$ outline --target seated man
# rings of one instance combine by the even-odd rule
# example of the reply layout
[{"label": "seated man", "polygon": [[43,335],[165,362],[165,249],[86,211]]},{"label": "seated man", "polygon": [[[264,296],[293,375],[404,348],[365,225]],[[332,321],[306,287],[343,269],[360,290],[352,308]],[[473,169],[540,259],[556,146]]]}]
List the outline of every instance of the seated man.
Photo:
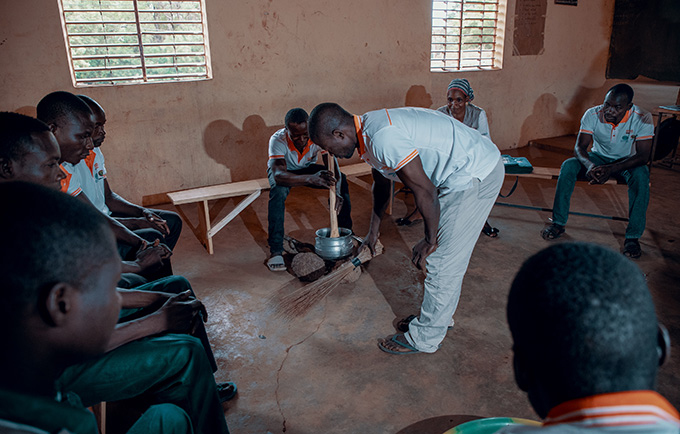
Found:
[{"label": "seated man", "polygon": [[[564,233],[568,217],[570,202],[577,176],[582,173],[591,184],[604,184],[612,175],[621,175],[628,183],[629,207],[629,222],[626,230],[623,254],[634,259],[642,256],[639,240],[645,230],[646,212],[649,200],[649,169],[647,165],[650,158],[654,129],[651,114],[632,104],[634,92],[632,88],[625,84],[619,84],[612,87],[606,95],[604,104],[588,109],[583,117],[575,149],[575,157],[567,160],[562,164],[556,190],[553,208],[552,224],[542,231],[542,237],[547,240],[556,239]],[[592,143],[592,153],[587,151]]]},{"label": "seated man", "polygon": [[[114,217],[126,227],[147,240],[159,239],[161,243],[173,250],[179,238],[182,228],[182,221],[179,215],[171,211],[159,210],[153,210],[139,206],[128,201],[111,190],[107,175],[104,156],[101,150],[101,146],[106,136],[105,126],[106,122],[106,115],[104,109],[93,99],[84,95],[77,96],[86,103],[93,112],[94,129],[92,137],[93,148],[84,162],[89,169],[87,179],[84,183],[83,191],[94,205],[103,212]],[[163,265],[168,269],[157,272],[159,277],[172,274],[169,258]]]},{"label": "seated man", "polygon": [[515,278],[510,291],[507,308],[507,316],[513,342],[515,376],[518,386],[527,393],[530,403],[545,423],[542,427],[515,426],[499,431],[503,433],[619,433],[678,433],[680,429],[680,416],[671,404],[654,390],[658,368],[669,349],[668,336],[658,324],[651,295],[647,288],[644,274],[631,262],[614,251],[593,244],[577,243],[563,243],[543,250],[526,261]]},{"label": "seated man", "polygon": [[[61,157],[60,149],[54,136],[43,122],[21,114],[8,112],[0,112],[0,182],[18,180],[37,183],[52,188],[61,189],[61,182],[66,176],[59,164]],[[141,284],[146,283],[145,279],[135,273],[143,272],[149,268],[153,269],[160,264],[165,254],[165,250],[160,246],[151,246],[141,252],[131,261],[123,261],[123,275],[118,285],[127,288]]]},{"label": "seated man", "polygon": [[[285,202],[291,187],[298,186],[306,186],[316,188],[329,188],[337,183],[334,175],[323,166],[316,163],[320,148],[310,140],[307,130],[308,115],[302,108],[293,108],[285,115],[285,127],[277,131],[271,136],[269,144],[269,158],[267,172],[271,188],[269,193],[268,216],[268,240],[271,256],[267,263],[268,268],[272,271],[285,271],[285,265],[282,255],[283,249]],[[339,209],[338,221],[339,227],[352,229],[351,208],[348,187],[346,179],[343,174],[338,191],[339,197],[335,207]]]},{"label": "seated man", "polygon": [[[193,340],[186,342],[188,338],[177,336],[161,340],[155,339],[116,351],[110,351],[135,340],[163,333],[189,333],[199,339],[204,351],[205,357],[186,352],[189,358],[207,358],[212,373],[218,369],[200,316],[207,321],[207,315],[201,302],[196,299],[188,281],[180,276],[170,276],[144,285],[133,291],[119,290],[125,311],[109,342],[107,355],[100,358],[107,363],[103,367],[84,371],[94,374],[94,378],[85,376],[78,383],[85,396],[102,371],[111,376],[118,372],[122,374],[119,380],[131,383],[135,382],[151,387],[149,382],[157,382],[161,375],[147,368],[139,377],[125,374],[127,367],[118,362],[130,352],[141,354],[152,350],[156,355],[161,347],[166,346],[173,350],[176,345],[200,348]],[[65,177],[58,164],[60,153],[55,138],[46,125],[39,120],[15,113],[0,112],[0,182],[17,180],[37,183],[53,189],[60,189],[58,180]],[[216,385],[221,402],[230,399],[238,392],[234,382],[226,382]],[[75,370],[82,373],[82,366],[69,368],[62,376],[66,385],[70,384],[69,371]],[[123,389],[124,396],[129,397],[130,389]],[[102,400],[113,400],[108,397],[94,395]],[[96,388],[97,394],[102,392],[101,388]]]},{"label": "seated man", "polygon": [[[63,393],[55,385],[55,380],[65,368],[98,356],[104,352],[118,317],[120,299],[115,289],[120,267],[113,236],[105,220],[96,210],[63,194],[36,184],[14,182],[0,184],[0,201],[14,204],[3,209],[0,220],[4,248],[0,254],[0,269],[5,279],[1,289],[3,302],[0,307],[0,322],[4,332],[3,353],[12,357],[0,357],[0,421],[0,425],[27,430],[31,426],[47,432],[99,433],[93,415],[82,406],[77,406],[77,397]],[[191,433],[191,419],[178,405],[166,404],[152,406],[131,429],[130,433]]]},{"label": "seated man", "polygon": [[[62,180],[62,191],[91,203],[87,195],[83,193],[83,188],[88,189],[85,184],[91,176],[90,171],[83,159],[87,158],[93,148],[92,136],[94,131],[93,113],[83,101],[71,93],[65,92],[54,92],[44,97],[38,104],[37,109],[38,118],[47,124],[57,140],[62,154],[62,168],[66,173],[66,178]],[[113,218],[107,215],[108,220],[119,243],[119,251],[124,260],[133,260],[154,240],[153,236],[148,240],[130,230]],[[171,250],[165,245],[160,245],[164,253],[157,266],[162,266],[171,254]],[[151,279],[162,277],[148,269],[131,272],[140,273]]]}]

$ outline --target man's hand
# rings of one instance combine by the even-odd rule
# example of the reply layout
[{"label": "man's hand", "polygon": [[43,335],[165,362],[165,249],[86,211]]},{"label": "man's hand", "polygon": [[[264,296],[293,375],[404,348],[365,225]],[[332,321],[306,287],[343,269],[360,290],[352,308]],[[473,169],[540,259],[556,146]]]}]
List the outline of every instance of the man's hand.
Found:
[{"label": "man's hand", "polygon": [[322,170],[311,176],[308,181],[308,185],[314,187],[329,188],[335,184],[336,180],[334,176],[330,171],[326,170]]},{"label": "man's hand", "polygon": [[603,184],[607,182],[611,175],[611,169],[606,165],[601,165],[599,166],[593,166],[586,172],[586,176],[589,181],[589,184]]},{"label": "man's hand", "polygon": [[207,321],[207,310],[201,301],[192,297],[190,291],[187,290],[167,300],[160,310],[160,314],[165,318],[166,332],[187,333],[191,333],[199,320]]},{"label": "man's hand", "polygon": [[365,236],[361,245],[358,251],[360,252],[363,248],[367,247],[370,251],[372,256],[375,256],[376,252],[376,244],[379,238],[379,232],[375,232],[369,231],[369,233]]},{"label": "man's hand", "polygon": [[157,229],[166,235],[170,235],[170,230],[166,220],[162,219],[159,215],[148,209],[144,208],[142,211],[143,216],[146,220],[152,224],[155,229]]},{"label": "man's hand", "polygon": [[151,270],[159,268],[162,264],[164,259],[169,258],[172,254],[171,250],[164,244],[160,244],[159,240],[156,240],[152,245],[148,245],[145,249],[138,252],[134,262],[140,267],[140,271]]},{"label": "man's hand", "polygon": [[424,237],[413,247],[412,252],[412,262],[417,268],[421,270],[425,270],[426,262],[426,258],[435,251],[438,247],[436,243],[434,244],[429,243]]}]

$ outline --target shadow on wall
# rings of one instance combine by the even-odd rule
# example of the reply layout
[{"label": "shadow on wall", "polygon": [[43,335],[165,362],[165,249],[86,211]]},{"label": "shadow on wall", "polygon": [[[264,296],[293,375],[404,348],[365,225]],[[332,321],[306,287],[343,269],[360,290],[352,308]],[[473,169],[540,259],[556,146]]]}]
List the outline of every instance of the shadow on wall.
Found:
[{"label": "shadow on wall", "polygon": [[[569,101],[565,106],[566,113],[557,113],[557,99],[553,94],[545,93],[538,97],[534,104],[533,111],[523,122],[518,143],[518,147],[526,146],[530,140],[577,133],[580,125],[580,120],[587,109],[601,103],[607,90],[612,86],[613,82],[602,77],[602,84],[598,87],[592,87],[580,86],[576,87]],[[601,76],[606,67],[606,61],[608,54],[608,49],[603,49],[594,59],[589,68],[582,76],[587,77],[596,77]],[[550,135],[541,132],[543,131],[551,131]]]},{"label": "shadow on wall", "polygon": [[412,85],[408,90],[405,97],[405,107],[416,107],[431,108],[433,101],[430,94],[426,90],[425,86],[419,85]]},{"label": "shadow on wall", "polygon": [[217,120],[212,122],[205,128],[203,136],[206,153],[216,162],[228,168],[231,173],[232,181],[241,181],[266,177],[266,171],[268,156],[268,145],[271,135],[284,126],[267,126],[263,118],[258,115],[250,115],[244,120],[242,130],[226,120]]},{"label": "shadow on wall", "polygon": [[18,108],[14,110],[14,112],[35,118],[37,114],[36,107],[37,106],[24,106]]},{"label": "shadow on wall", "polygon": [[[568,115],[557,112],[557,99],[553,94],[545,93],[536,100],[533,107],[533,112],[524,121],[521,128],[520,139],[519,143],[523,146],[531,140],[543,137],[534,137],[536,129],[541,130],[545,129],[550,130],[569,131],[573,129],[574,122],[574,118]],[[542,124],[549,124],[551,125],[547,128],[542,128]]]}]

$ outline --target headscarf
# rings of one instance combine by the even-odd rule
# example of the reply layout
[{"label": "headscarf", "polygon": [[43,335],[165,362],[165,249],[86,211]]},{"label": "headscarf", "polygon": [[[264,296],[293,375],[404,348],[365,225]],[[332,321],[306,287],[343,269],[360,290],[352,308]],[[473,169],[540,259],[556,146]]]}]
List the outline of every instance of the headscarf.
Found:
[{"label": "headscarf", "polygon": [[453,79],[448,86],[447,91],[453,88],[460,90],[468,96],[468,101],[472,101],[474,99],[474,95],[473,90],[470,85],[467,79]]}]

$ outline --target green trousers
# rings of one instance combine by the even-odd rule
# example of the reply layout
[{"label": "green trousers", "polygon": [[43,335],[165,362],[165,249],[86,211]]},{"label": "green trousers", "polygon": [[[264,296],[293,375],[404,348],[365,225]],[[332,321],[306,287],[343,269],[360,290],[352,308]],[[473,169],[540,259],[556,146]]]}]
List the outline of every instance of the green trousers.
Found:
[{"label": "green trousers", "polygon": [[[75,406],[44,397],[25,395],[0,389],[0,420],[5,420],[50,432],[60,432],[65,429],[74,434],[98,434],[98,429],[92,413],[88,411],[79,403]],[[150,407],[135,423],[129,430],[127,434],[179,434],[192,433],[191,421],[183,410],[173,404],[161,404]],[[1,423],[0,432],[4,432]]]},{"label": "green trousers", "polygon": [[[149,282],[133,289],[138,290],[178,294],[187,290],[191,291],[191,295],[195,297],[195,293],[187,279],[181,276],[174,275]],[[204,324],[201,321],[192,335],[200,340],[204,348],[213,373],[218,369],[210,344]],[[152,313],[159,307],[155,306],[150,308],[143,308],[121,309],[119,317],[119,323],[128,321],[139,318]]]},{"label": "green trousers", "polygon": [[[636,239],[641,237],[644,231],[646,222],[646,213],[649,201],[650,192],[649,183],[649,167],[643,165],[616,173],[624,178],[628,186],[629,206],[629,221],[625,235],[625,239]],[[566,225],[570,206],[570,200],[578,175],[584,176],[586,172],[585,168],[577,158],[571,158],[563,162],[558,179],[553,208],[553,222],[562,226]],[[589,153],[590,160],[597,165],[609,164],[616,160],[593,153]]]},{"label": "green trousers", "polygon": [[205,352],[199,340],[191,336],[179,334],[169,334],[161,336],[144,338],[119,347],[89,362],[67,368],[57,382],[58,391],[75,393],[79,397],[83,405],[87,407],[103,401],[115,401],[129,399],[143,395],[151,398],[157,403],[175,404],[187,413],[196,434],[222,434],[228,431],[222,407],[219,399],[213,374]]}]

